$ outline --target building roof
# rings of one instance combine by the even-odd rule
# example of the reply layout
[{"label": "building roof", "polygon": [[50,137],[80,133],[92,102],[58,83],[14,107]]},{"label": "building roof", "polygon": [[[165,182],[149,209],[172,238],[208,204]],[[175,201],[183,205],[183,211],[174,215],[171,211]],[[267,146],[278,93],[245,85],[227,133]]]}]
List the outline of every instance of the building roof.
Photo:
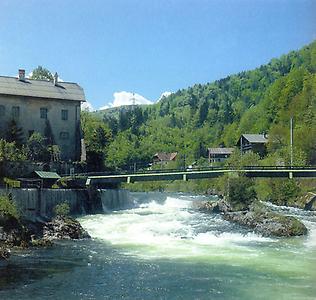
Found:
[{"label": "building roof", "polygon": [[41,178],[44,179],[60,179],[61,177],[55,172],[38,171],[37,171],[34,172]]},{"label": "building roof", "polygon": [[263,143],[267,143],[268,141],[267,135],[263,134],[243,134],[242,136],[251,143],[257,143],[261,144]]},{"label": "building roof", "polygon": [[159,152],[155,154],[154,157],[155,158],[159,159],[161,161],[171,161],[175,159],[178,153],[177,152],[169,153],[161,152]]},{"label": "building roof", "polygon": [[209,154],[221,154],[225,155],[232,154],[232,153],[234,150],[234,148],[208,148]]},{"label": "building roof", "polygon": [[54,99],[67,100],[86,101],[83,89],[76,83],[64,82],[58,82],[56,86],[52,81],[42,80],[38,80],[26,79],[24,82],[15,77],[0,76],[0,94],[5,95],[9,95],[31,97],[43,98]]}]

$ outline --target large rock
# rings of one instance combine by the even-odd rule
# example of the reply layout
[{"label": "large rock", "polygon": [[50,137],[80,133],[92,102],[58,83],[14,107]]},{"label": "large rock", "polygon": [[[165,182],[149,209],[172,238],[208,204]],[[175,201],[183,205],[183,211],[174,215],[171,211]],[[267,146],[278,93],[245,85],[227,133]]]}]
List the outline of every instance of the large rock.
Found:
[{"label": "large rock", "polygon": [[48,240],[61,239],[77,239],[90,238],[90,236],[82,227],[80,223],[76,220],[70,217],[56,216],[58,217],[54,218],[51,222],[46,223],[46,224],[43,229],[43,238]]},{"label": "large rock", "polygon": [[307,234],[307,229],[304,224],[294,217],[290,216],[285,216],[275,212],[269,211],[269,208],[262,204],[254,203],[250,206],[248,210],[242,211],[235,211],[233,207],[225,200],[221,200],[214,202],[204,202],[199,206],[199,210],[209,213],[221,213],[224,219],[252,229],[256,232],[266,236],[273,236],[284,237],[304,235]]},{"label": "large rock", "polygon": [[225,220],[231,221],[250,228],[259,233],[265,236],[276,236],[281,237],[298,236],[307,234],[307,229],[303,223],[302,223],[294,217],[290,216],[285,216],[274,212],[266,211],[244,211],[242,212],[233,212],[225,213],[223,216]]},{"label": "large rock", "polygon": [[310,192],[306,194],[302,199],[304,206],[303,208],[306,210],[316,210],[316,194],[311,192]]},{"label": "large rock", "polygon": [[201,211],[211,213],[222,213],[231,212],[232,210],[231,206],[229,204],[226,200],[222,199],[218,201],[211,201],[203,202],[199,205],[198,209]]},{"label": "large rock", "polygon": [[9,250],[3,247],[0,247],[0,267],[4,267],[8,265],[10,254]]},{"label": "large rock", "polygon": [[19,220],[14,217],[10,215],[1,215],[0,218],[0,244],[2,244],[6,245],[10,247],[14,246],[21,247],[27,247],[30,239],[30,235],[28,229]]}]

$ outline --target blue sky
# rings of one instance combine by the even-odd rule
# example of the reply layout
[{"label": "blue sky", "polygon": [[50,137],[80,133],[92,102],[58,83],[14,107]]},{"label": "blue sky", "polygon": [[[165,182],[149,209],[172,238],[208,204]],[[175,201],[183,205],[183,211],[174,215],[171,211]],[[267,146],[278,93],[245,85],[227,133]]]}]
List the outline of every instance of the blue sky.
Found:
[{"label": "blue sky", "polygon": [[267,62],[272,58],[300,48],[316,39],[316,0],[106,0],[102,1],[40,0],[17,1],[13,0],[0,0],[0,75],[16,76],[18,68],[24,68],[29,72],[40,64],[53,72],[57,71],[63,80],[77,82],[85,89],[87,99],[95,108],[119,102],[130,92],[151,101],[157,100],[164,91],[174,91],[199,83],[206,83],[233,73],[254,68]]}]

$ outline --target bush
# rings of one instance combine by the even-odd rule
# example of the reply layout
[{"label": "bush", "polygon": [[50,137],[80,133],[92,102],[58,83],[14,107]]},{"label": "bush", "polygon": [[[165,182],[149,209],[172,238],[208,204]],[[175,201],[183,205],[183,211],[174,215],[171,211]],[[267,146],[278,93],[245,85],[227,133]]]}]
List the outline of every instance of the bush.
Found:
[{"label": "bush", "polygon": [[15,219],[19,219],[20,218],[20,214],[17,208],[15,203],[12,200],[11,195],[4,195],[0,196],[0,215],[5,216],[11,216],[15,218]]},{"label": "bush", "polygon": [[61,203],[55,206],[54,211],[55,215],[58,216],[65,216],[69,215],[70,211],[70,207],[68,203],[64,202],[62,203]]},{"label": "bush", "polygon": [[256,199],[256,192],[254,188],[254,184],[253,180],[250,179],[245,177],[239,177],[235,178],[229,178],[227,184],[227,188],[226,193],[227,199],[235,210],[241,210],[248,209],[249,205]]},{"label": "bush", "polygon": [[278,205],[293,205],[296,201],[300,195],[301,191],[301,190],[300,186],[298,182],[292,179],[279,179],[277,180],[271,181],[271,188],[270,201]]},{"label": "bush", "polygon": [[21,161],[26,160],[27,156],[26,153],[26,149],[22,147],[23,148],[18,148],[15,142],[8,142],[2,139],[0,139],[0,161]]}]

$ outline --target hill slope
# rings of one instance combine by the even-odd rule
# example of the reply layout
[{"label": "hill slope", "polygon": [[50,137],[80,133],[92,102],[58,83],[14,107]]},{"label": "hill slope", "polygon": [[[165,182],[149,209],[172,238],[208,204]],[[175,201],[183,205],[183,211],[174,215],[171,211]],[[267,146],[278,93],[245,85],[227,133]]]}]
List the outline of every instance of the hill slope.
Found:
[{"label": "hill slope", "polygon": [[107,116],[103,119],[112,131],[112,139],[106,150],[106,165],[123,166],[142,161],[150,161],[153,154],[159,151],[178,152],[187,159],[188,164],[205,156],[207,147],[216,146],[234,146],[242,133],[256,133],[269,132],[269,155],[271,163],[282,159],[284,164],[288,162],[289,138],[289,121],[292,115],[295,121],[295,154],[297,164],[305,163],[316,164],[316,41],[300,50],[282,56],[278,59],[272,59],[267,65],[263,65],[254,70],[242,72],[204,85],[198,84],[186,89],[180,90],[163,99],[159,103],[145,107],[136,107],[132,110],[120,113],[118,119]]}]

